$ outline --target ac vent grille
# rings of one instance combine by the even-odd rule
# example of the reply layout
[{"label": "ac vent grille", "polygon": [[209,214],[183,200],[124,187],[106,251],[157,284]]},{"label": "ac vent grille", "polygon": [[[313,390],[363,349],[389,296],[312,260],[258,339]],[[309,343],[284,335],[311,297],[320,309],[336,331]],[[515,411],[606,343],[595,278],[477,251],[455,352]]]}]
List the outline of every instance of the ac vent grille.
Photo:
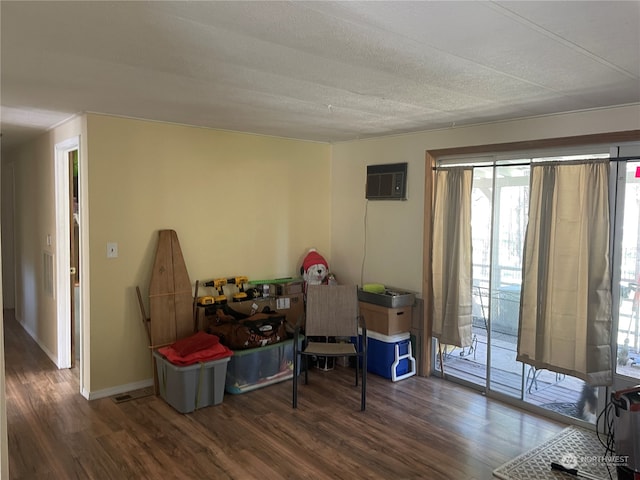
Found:
[{"label": "ac vent grille", "polygon": [[406,200],[407,163],[396,163],[394,164],[368,165],[367,169],[366,198],[372,200]]}]

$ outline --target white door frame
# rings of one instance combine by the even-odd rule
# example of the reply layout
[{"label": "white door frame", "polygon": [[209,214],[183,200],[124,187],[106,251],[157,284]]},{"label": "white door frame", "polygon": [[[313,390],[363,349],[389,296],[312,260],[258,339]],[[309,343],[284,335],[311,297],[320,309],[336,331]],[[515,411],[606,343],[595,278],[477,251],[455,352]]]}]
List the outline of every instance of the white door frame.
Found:
[{"label": "white door frame", "polygon": [[[69,213],[70,209],[69,152],[77,149],[80,154],[80,136],[75,136],[55,145],[55,164],[54,169],[55,191],[55,206],[56,240],[55,244],[56,260],[55,264],[56,278],[55,287],[58,347],[57,366],[61,369],[71,367],[71,307],[70,267],[71,263],[70,252],[71,238]],[[80,341],[80,367],[82,371],[83,362],[82,341]],[[80,338],[82,339],[83,330],[81,317],[80,322]],[[79,294],[82,302],[82,283]],[[80,377],[82,384],[82,373]]]}]

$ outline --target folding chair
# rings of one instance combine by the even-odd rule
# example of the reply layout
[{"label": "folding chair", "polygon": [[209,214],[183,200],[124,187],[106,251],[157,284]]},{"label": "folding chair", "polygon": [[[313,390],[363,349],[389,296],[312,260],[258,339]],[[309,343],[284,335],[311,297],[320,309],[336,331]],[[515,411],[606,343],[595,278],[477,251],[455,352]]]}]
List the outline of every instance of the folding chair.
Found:
[{"label": "folding chair", "polygon": [[[296,326],[294,333],[293,398],[292,403],[293,408],[297,408],[299,366],[304,357],[305,384],[308,384],[309,357],[355,357],[355,385],[358,386],[360,371],[360,360],[362,364],[361,401],[361,410],[364,411],[366,406],[367,336],[366,325],[363,317],[359,316],[358,310],[357,287],[353,285],[309,285],[307,291],[306,315],[304,337],[302,348],[298,348],[298,340],[300,333],[300,320]],[[330,337],[348,337],[348,343],[329,342]],[[325,341],[311,341],[309,337],[322,337]],[[361,321],[361,339],[358,340],[359,331],[357,330]],[[355,343],[351,342],[350,338],[356,338]]]}]

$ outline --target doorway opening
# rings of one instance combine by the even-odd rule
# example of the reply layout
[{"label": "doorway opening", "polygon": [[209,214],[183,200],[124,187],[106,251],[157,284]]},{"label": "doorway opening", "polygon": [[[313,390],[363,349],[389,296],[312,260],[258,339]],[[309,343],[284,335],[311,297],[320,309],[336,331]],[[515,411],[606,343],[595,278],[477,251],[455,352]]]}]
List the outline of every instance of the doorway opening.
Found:
[{"label": "doorway opening", "polygon": [[71,327],[72,331],[71,336],[71,363],[72,367],[77,366],[79,359],[79,345],[80,319],[79,300],[80,278],[79,257],[80,245],[79,240],[80,236],[79,197],[79,186],[78,169],[79,151],[76,149],[69,152],[69,168],[71,188],[70,189],[70,198],[72,205],[70,212],[71,216],[70,223],[71,232],[70,243],[70,253],[71,263],[70,272],[72,277],[71,300],[72,307],[71,314]]},{"label": "doorway opening", "polygon": [[56,296],[58,347],[57,368],[73,368],[80,373],[78,378],[82,379],[83,362],[82,335],[83,334],[81,308],[82,301],[81,246],[81,197],[79,137],[74,137],[55,145],[55,191],[56,213]]}]

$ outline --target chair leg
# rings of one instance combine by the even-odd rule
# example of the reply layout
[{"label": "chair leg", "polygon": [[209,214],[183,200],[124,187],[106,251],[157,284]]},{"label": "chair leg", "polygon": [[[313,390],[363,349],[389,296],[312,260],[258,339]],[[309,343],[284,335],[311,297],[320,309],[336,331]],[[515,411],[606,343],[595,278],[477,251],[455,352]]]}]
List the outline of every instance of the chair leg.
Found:
[{"label": "chair leg", "polygon": [[299,356],[296,343],[296,339],[295,338],[293,349],[293,367],[292,400],[292,408],[297,408],[297,388],[298,374]]},{"label": "chair leg", "polygon": [[305,385],[309,384],[308,383],[308,379],[309,363],[309,355],[305,355],[303,356],[304,360],[305,380]]},{"label": "chair leg", "polygon": [[361,385],[362,390],[361,395],[361,411],[365,411],[366,407],[366,370],[363,370],[362,387]]},{"label": "chair leg", "polygon": [[361,411],[364,411],[366,407],[366,387],[367,365],[367,351],[366,346],[363,350],[363,366],[362,381],[361,404]]},{"label": "chair leg", "polygon": [[358,381],[359,373],[360,365],[359,367],[360,361],[360,357],[358,356],[355,357],[356,362],[355,371],[355,385],[358,386]]}]

